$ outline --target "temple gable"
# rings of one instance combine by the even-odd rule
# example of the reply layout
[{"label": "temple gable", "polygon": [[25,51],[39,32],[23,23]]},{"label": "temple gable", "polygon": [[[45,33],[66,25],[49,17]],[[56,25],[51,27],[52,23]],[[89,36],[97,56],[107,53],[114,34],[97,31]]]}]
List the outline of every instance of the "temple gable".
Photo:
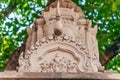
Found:
[{"label": "temple gable", "polygon": [[71,72],[75,73],[82,72],[97,72],[103,70],[104,70],[99,61],[99,56],[98,45],[96,37],[97,31],[97,24],[93,29],[91,20],[85,19],[82,10],[78,7],[70,0],[64,0],[66,2],[62,2],[64,1],[62,0],[57,0],[51,4],[45,9],[40,18],[36,19],[34,22],[34,24],[33,29],[27,28],[28,35],[29,35],[26,43],[26,47],[25,52],[22,52],[19,58],[19,64],[18,71],[21,72]]}]

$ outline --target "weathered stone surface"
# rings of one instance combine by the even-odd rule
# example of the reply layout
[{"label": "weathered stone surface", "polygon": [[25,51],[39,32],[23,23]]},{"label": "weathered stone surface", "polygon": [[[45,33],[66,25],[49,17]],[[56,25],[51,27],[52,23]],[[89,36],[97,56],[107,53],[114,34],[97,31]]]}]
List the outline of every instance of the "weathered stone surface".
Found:
[{"label": "weathered stone surface", "polygon": [[46,73],[32,72],[28,72],[22,73],[18,72],[20,73],[13,71],[9,71],[1,73],[0,74],[0,80],[40,80],[38,79],[43,80],[51,80],[49,79],[53,80],[66,79],[66,80],[71,79],[76,80],[74,79],[85,80],[120,80],[120,74],[118,74],[114,72],[107,72],[103,73],[99,72],[95,73]]},{"label": "weathered stone surface", "polygon": [[94,72],[103,71],[104,69],[101,65],[99,61],[99,56],[97,38],[96,40],[97,28],[97,24],[93,29],[92,26],[91,20],[88,20],[84,18],[84,15],[81,9],[74,4],[71,0],[57,0],[48,6],[49,10],[47,11],[45,10],[40,17],[34,21],[34,24],[33,29],[27,28],[27,31],[29,36],[26,42],[26,47],[25,52],[22,52],[19,58],[19,61],[18,72],[65,72],[77,73],[86,72]]},{"label": "weathered stone surface", "polygon": [[[13,71],[7,71],[0,73],[0,80],[51,80],[67,79],[65,80],[71,79],[76,80],[74,79],[85,80],[120,80],[120,74],[119,74],[112,72],[104,71],[104,67],[102,67],[99,61],[99,56],[97,38],[96,40],[97,28],[97,24],[93,29],[91,20],[85,19],[82,10],[78,7],[70,0],[56,0],[56,1],[49,5],[38,19],[35,20],[34,23],[33,29],[29,28],[27,28],[28,38],[26,42],[26,46],[22,48],[24,48],[23,52],[19,52],[20,55],[18,61],[17,67],[13,67],[19,72]],[[10,67],[5,69],[8,70],[12,68]],[[12,60],[15,58],[13,57],[10,59]],[[11,64],[7,65],[10,66]]]}]

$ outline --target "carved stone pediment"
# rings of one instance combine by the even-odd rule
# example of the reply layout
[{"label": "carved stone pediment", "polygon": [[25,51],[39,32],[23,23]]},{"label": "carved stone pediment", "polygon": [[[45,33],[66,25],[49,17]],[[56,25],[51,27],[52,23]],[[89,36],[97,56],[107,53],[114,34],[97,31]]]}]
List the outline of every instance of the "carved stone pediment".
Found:
[{"label": "carved stone pediment", "polygon": [[[27,31],[29,36],[26,43],[26,47],[25,52],[22,52],[19,58],[19,64],[18,71],[21,72],[71,72],[75,73],[82,72],[97,72],[103,68],[100,63],[99,61],[99,57],[98,46],[96,38],[97,31],[97,27],[96,25],[93,29],[92,26],[91,20],[88,20],[84,18],[84,15],[80,8],[76,6],[73,2],[69,0],[65,0],[65,3],[60,0],[56,0],[56,1],[46,8],[41,17],[35,20],[34,23],[33,29],[27,28]],[[46,11],[47,8],[49,8],[50,9]],[[78,9],[78,11],[75,10]],[[63,3],[64,5],[61,4]],[[54,7],[52,6],[55,5]]]}]

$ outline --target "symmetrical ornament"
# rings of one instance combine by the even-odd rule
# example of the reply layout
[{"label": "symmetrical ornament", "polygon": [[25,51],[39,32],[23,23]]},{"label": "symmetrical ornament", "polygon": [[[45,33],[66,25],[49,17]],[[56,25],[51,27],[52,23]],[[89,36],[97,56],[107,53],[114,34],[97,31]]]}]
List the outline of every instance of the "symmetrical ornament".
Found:
[{"label": "symmetrical ornament", "polygon": [[84,15],[81,9],[77,6],[70,0],[56,0],[56,1],[49,5],[38,19],[35,20],[34,23],[33,29],[27,28],[28,36],[29,36],[26,43],[26,47],[25,52],[22,52],[19,58],[19,64],[18,71],[21,72],[71,72],[75,73],[82,72],[97,72],[103,68],[100,63],[99,61],[99,57],[98,46],[96,37],[97,31],[97,27],[96,25],[93,29],[92,26],[91,20],[89,20],[85,19]]}]

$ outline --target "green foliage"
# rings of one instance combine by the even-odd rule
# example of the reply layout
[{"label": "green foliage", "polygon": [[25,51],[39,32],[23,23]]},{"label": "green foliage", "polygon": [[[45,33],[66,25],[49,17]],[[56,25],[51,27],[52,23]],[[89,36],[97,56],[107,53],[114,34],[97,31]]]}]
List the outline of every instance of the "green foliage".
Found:
[{"label": "green foliage", "polygon": [[120,74],[120,61],[119,63],[120,59],[120,55],[117,55],[114,59],[109,62],[107,66],[107,69],[113,70],[117,70]]},{"label": "green foliage", "polygon": [[[32,27],[33,20],[38,17],[45,6],[46,2],[43,0],[28,0],[30,1],[26,0],[4,0],[0,2],[0,7],[1,5],[0,10],[1,10],[0,14],[2,15],[2,19],[0,19],[0,71],[3,71],[5,67],[6,63],[6,62],[15,49],[20,46],[23,41],[25,41],[26,37],[27,37],[26,28],[28,26]],[[12,4],[13,5],[15,5],[17,3],[16,7],[14,7],[14,8],[10,14],[8,15],[2,14],[3,11],[9,12],[8,11],[9,8],[5,6],[8,6]]]},{"label": "green foliage", "polygon": [[[0,0],[0,15],[2,15],[2,17],[0,20],[0,70],[4,70],[5,65],[7,60],[12,53],[26,38],[27,37],[25,28],[28,26],[32,27],[32,24],[36,17],[37,19],[38,15],[40,15],[42,11],[46,5],[46,0]],[[97,40],[98,38],[100,56],[104,55],[105,51],[106,51],[107,47],[111,46],[114,42],[120,35],[120,0],[71,0],[74,2],[79,6],[81,7],[85,14],[87,19],[91,19],[93,23],[93,27],[96,23],[99,26],[98,31]],[[120,57],[119,55],[112,60],[107,64],[107,69],[111,69],[116,70],[120,72],[119,67],[120,69]],[[6,15],[2,13],[4,11],[9,12],[8,7],[12,4],[14,8],[9,15]],[[17,6],[14,6],[15,5]]]}]

